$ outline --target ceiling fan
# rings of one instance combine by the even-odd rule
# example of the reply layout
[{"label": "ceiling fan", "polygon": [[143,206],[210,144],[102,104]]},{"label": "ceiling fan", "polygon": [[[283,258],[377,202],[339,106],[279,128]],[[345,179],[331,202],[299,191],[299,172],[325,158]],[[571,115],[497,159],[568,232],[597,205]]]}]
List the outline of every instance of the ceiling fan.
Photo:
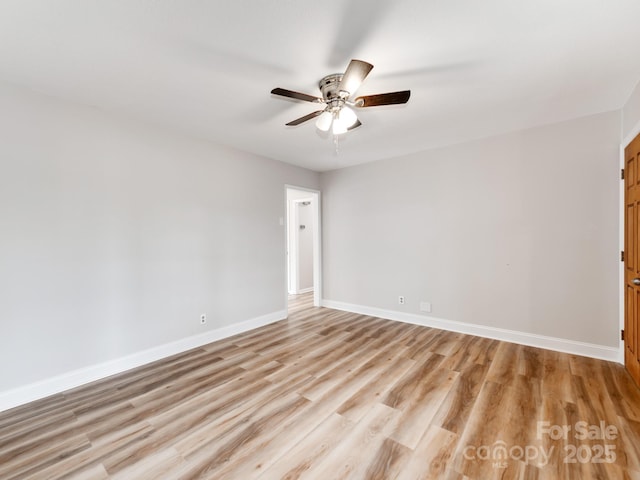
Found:
[{"label": "ceiling fan", "polygon": [[271,91],[272,94],[313,103],[325,104],[325,108],[311,113],[287,123],[286,126],[295,126],[317,117],[316,125],[318,129],[325,132],[331,130],[334,135],[341,134],[359,127],[361,123],[351,106],[358,108],[407,103],[410,96],[409,90],[356,97],[352,101],[351,97],[355,93],[369,73],[373,69],[373,65],[364,61],[352,59],[344,73],[327,75],[319,81],[319,88],[322,94],[322,98],[281,88],[276,88]]}]

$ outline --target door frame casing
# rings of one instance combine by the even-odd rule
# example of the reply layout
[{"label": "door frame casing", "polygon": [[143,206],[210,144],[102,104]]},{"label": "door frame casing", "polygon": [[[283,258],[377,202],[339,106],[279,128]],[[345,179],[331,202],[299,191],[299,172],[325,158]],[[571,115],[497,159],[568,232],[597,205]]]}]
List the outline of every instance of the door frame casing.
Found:
[{"label": "door frame casing", "polygon": [[[625,244],[625,182],[621,179],[619,183],[619,250],[624,252]],[[625,267],[624,262],[619,261],[619,330],[622,331],[625,327]],[[640,133],[640,122],[638,122],[626,137],[622,140],[619,151],[619,169],[625,169],[625,149]],[[618,360],[623,366],[625,363],[625,346],[624,341],[619,337],[619,355]]]},{"label": "door frame casing", "polygon": [[[285,219],[288,208],[288,199],[287,190],[291,189],[306,192],[308,192],[313,199],[312,203],[313,213],[313,266],[314,306],[318,307],[322,306],[322,238],[321,203],[322,199],[321,195],[321,191],[289,184],[284,184],[284,203]],[[288,313],[288,304],[289,270],[287,249],[288,247],[288,242],[287,225],[284,236],[285,248],[284,264],[286,269],[285,286],[285,303]],[[289,222],[287,217],[286,222]]]}]

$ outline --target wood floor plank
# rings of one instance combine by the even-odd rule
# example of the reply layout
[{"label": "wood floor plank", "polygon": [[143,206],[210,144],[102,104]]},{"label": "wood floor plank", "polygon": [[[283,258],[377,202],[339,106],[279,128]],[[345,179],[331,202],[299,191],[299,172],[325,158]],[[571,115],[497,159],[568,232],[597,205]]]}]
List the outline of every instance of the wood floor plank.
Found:
[{"label": "wood floor plank", "polygon": [[202,439],[197,442],[178,442],[175,447],[187,461],[177,472],[167,472],[170,477],[187,479],[192,478],[225,478],[222,472],[228,464],[235,461],[240,457],[244,458],[271,435],[275,434],[279,425],[289,416],[301,414],[310,405],[310,401],[294,393],[281,398],[275,399],[254,413],[237,421],[221,435]]},{"label": "wood floor plank", "polygon": [[[291,297],[289,318],[0,413],[0,479],[198,479],[264,480],[305,478],[479,480],[640,479],[640,391],[619,364],[314,306],[311,294]],[[615,461],[566,463],[567,448],[582,448],[581,455],[592,455],[605,443],[614,448]],[[578,422],[615,427],[618,436],[605,440],[595,438],[578,440],[575,435]],[[514,457],[485,457],[479,447],[514,446]],[[538,432],[539,424],[571,429],[566,437],[556,438]],[[518,458],[518,448],[543,449],[547,457]]]},{"label": "wood floor plank", "polygon": [[166,473],[177,466],[184,464],[184,459],[173,449],[163,449],[156,452],[153,452],[136,462],[129,465],[125,468],[116,471],[113,467],[108,472],[112,474],[102,478],[111,478],[115,480],[122,480],[141,479],[145,478],[154,479],[166,478]]},{"label": "wood floor plank", "polygon": [[[619,425],[619,434],[623,444],[623,448],[617,452],[617,456],[623,455],[623,461],[621,464],[626,464],[628,469],[635,473],[640,473],[640,423],[623,417],[619,417],[617,425]],[[638,478],[640,479],[640,474]]]},{"label": "wood floor plank", "polygon": [[40,469],[33,475],[33,479],[45,479],[62,478],[68,475],[75,474],[82,470],[102,462],[104,457],[115,455],[123,449],[129,448],[133,444],[135,444],[152,433],[154,429],[145,423],[139,423],[127,428],[119,429],[113,429],[112,433],[98,440],[91,443],[90,448],[86,448],[72,455],[59,455],[57,462],[49,464],[46,468]]},{"label": "wood floor plank", "polygon": [[367,478],[366,471],[376,462],[376,455],[394,427],[400,413],[399,411],[377,402],[372,408],[354,427],[351,433],[342,439],[323,461],[313,468],[304,473],[300,478],[305,479],[323,480],[330,479],[346,479]]},{"label": "wood floor plank", "polygon": [[458,439],[458,435],[436,426],[431,426],[426,431],[399,474],[398,480],[427,480],[440,478],[444,478],[451,466],[451,461]]},{"label": "wood floor plank", "polygon": [[108,473],[102,464],[98,464],[90,466],[84,469],[81,469],[71,474],[65,476],[66,480],[105,480],[110,478]]},{"label": "wood floor plank", "polygon": [[536,378],[540,379],[543,378],[544,358],[544,350],[527,346],[519,346],[519,355],[517,361],[517,374],[530,378]]},{"label": "wood floor plank", "polygon": [[74,424],[77,418],[73,411],[64,410],[59,412],[54,412],[50,414],[41,414],[33,417],[29,422],[29,417],[2,429],[2,437],[0,437],[0,464],[2,464],[8,451],[27,442],[31,442],[35,437],[40,438],[51,432],[55,432],[63,426]]},{"label": "wood floor plank", "polygon": [[394,385],[396,378],[401,378],[410,369],[415,366],[416,361],[400,356],[390,358],[388,365],[374,378],[366,384],[338,407],[337,412],[343,416],[355,422],[359,421],[372,406],[375,403],[380,402]]},{"label": "wood floor plank", "polygon": [[626,374],[622,365],[607,363],[604,368],[602,377],[606,385],[606,390],[611,399],[618,414],[623,417],[640,423],[640,412],[637,406],[640,405],[640,389],[637,388],[630,376]]},{"label": "wood floor plank", "polygon": [[432,423],[439,426],[448,431],[459,435],[463,432],[485,379],[488,371],[488,365],[474,363],[463,370],[457,378],[436,414]]},{"label": "wood floor plank", "polygon": [[441,367],[460,372],[476,364],[484,365],[489,363],[493,356],[494,351],[497,346],[498,342],[495,340],[485,338],[469,336],[466,335],[461,337],[454,347],[451,353],[447,356]]},{"label": "wood floor plank", "polygon": [[323,421],[301,441],[290,449],[286,455],[280,457],[258,478],[262,480],[278,479],[287,480],[297,480],[308,471],[316,468],[336,446],[342,439],[347,437],[353,430],[354,423],[341,415],[334,413]]},{"label": "wood floor plank", "polygon": [[240,402],[236,405],[229,405],[226,401],[224,408],[202,425],[193,428],[189,433],[174,444],[175,448],[184,456],[190,455],[210,442],[211,438],[219,438],[229,432],[233,434],[233,429],[241,429],[247,422],[261,414],[266,415],[274,409],[281,408],[280,402],[287,400],[293,403],[298,400],[299,395],[296,391],[300,385],[304,385],[308,377],[302,372],[297,378],[292,378],[290,383],[283,387],[273,386],[259,390],[255,395],[248,398],[244,402]]},{"label": "wood floor plank", "polygon": [[376,453],[373,456],[373,460],[368,462],[363,462],[366,466],[366,470],[362,478],[374,480],[384,480],[392,478],[397,478],[406,467],[407,461],[413,451],[409,448],[389,438],[384,438]]},{"label": "wood floor plank", "polygon": [[575,394],[572,387],[570,361],[568,355],[548,350],[543,350],[543,365],[544,371],[542,377],[542,389],[544,397],[551,396],[567,402],[576,402]]},{"label": "wood floor plank", "polygon": [[[455,453],[455,470],[472,478],[487,478],[494,473],[492,462],[477,454],[478,449],[493,445],[497,442],[503,442],[509,445],[503,438],[505,434],[512,435],[508,427],[513,418],[513,412],[509,412],[510,403],[510,396],[514,393],[513,388],[500,383],[490,382],[485,382],[479,394],[469,421],[462,434]],[[511,474],[514,469],[519,471],[519,467],[510,461],[507,474]],[[519,425],[518,421],[515,425]]]},{"label": "wood floor plank", "polygon": [[[459,373],[454,371],[438,368],[425,375],[421,368],[415,368],[414,372],[410,370],[401,381],[399,389],[392,389],[383,403],[402,411],[399,420],[394,430],[388,437],[410,448],[414,449],[437,413],[446,397],[449,393]],[[406,388],[410,382],[419,388]]]},{"label": "wood floor plank", "polygon": [[303,418],[297,419],[294,426],[289,420],[277,429],[282,432],[281,438],[277,442],[271,441],[263,442],[260,453],[254,453],[246,460],[228,466],[219,473],[223,475],[228,474],[239,475],[243,478],[254,478],[262,471],[269,468],[275,460],[286,454],[288,458],[288,452],[316,430],[318,422],[323,423],[334,415],[339,405],[362,389],[363,384],[370,381],[369,373],[374,377],[384,371],[396,358],[387,350],[381,350],[366,363],[339,382],[335,383],[308,407]]},{"label": "wood floor plank", "polygon": [[514,365],[518,360],[519,352],[521,346],[512,343],[500,342],[497,348],[487,376],[486,380],[496,383],[507,384],[514,381],[519,372],[514,367]]},{"label": "wood floor plank", "polygon": [[302,389],[300,393],[311,400],[317,399],[321,397],[338,384],[358,379],[363,383],[367,381],[375,375],[380,367],[379,363],[372,359],[381,360],[377,357],[385,356],[386,352],[379,353],[379,351],[370,349],[357,350],[348,356],[337,360],[334,367],[325,373],[313,379]]},{"label": "wood floor plank", "polygon": [[52,416],[59,415],[69,415],[67,407],[67,397],[61,393],[47,398],[16,407],[5,412],[0,413],[0,428],[4,432],[9,432],[13,430],[22,430],[26,427],[32,426],[39,417],[49,422]]},{"label": "wood floor plank", "polygon": [[370,344],[371,339],[367,337],[363,337],[348,344],[340,339],[328,339],[327,343],[331,348],[313,350],[302,359],[297,361],[266,377],[267,380],[275,383],[286,382],[289,377],[303,371],[314,380],[320,378],[328,372],[342,364],[347,364],[353,358],[359,358],[364,352],[361,350],[366,350],[366,346]]},{"label": "wood floor plank", "polygon": [[32,449],[26,454],[17,455],[7,459],[5,458],[0,468],[0,478],[11,478],[24,477],[51,466],[56,466],[59,459],[69,457],[80,452],[86,451],[91,447],[91,443],[85,435],[76,435],[60,441],[54,444],[50,443],[39,444],[36,448]]}]

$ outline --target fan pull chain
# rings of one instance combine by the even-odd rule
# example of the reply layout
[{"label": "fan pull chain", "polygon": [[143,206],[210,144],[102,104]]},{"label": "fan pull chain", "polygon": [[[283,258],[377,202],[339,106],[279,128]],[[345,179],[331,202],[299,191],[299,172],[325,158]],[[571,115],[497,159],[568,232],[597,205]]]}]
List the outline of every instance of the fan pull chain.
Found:
[{"label": "fan pull chain", "polygon": [[339,136],[334,134],[333,136],[334,152],[334,156],[338,156],[339,154]]}]

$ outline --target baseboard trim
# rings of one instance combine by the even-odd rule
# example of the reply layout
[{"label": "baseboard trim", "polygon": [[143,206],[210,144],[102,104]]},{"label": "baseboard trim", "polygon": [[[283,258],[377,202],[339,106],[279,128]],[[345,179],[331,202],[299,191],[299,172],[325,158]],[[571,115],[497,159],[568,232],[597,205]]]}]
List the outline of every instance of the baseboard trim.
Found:
[{"label": "baseboard trim", "polygon": [[302,294],[312,292],[314,291],[314,287],[308,287],[310,288],[300,289],[298,292],[298,294]]},{"label": "baseboard trim", "polygon": [[119,358],[73,371],[44,380],[0,393],[0,411],[6,410],[74,388],[122,372],[219,340],[285,319],[287,315],[286,309],[275,312],[189,337],[155,347]]},{"label": "baseboard trim", "polygon": [[605,360],[620,363],[620,349],[618,348],[535,334],[448,320],[430,316],[426,316],[347,303],[323,299],[322,306],[334,309],[408,323],[426,326],[440,329],[510,342],[530,346]]}]

